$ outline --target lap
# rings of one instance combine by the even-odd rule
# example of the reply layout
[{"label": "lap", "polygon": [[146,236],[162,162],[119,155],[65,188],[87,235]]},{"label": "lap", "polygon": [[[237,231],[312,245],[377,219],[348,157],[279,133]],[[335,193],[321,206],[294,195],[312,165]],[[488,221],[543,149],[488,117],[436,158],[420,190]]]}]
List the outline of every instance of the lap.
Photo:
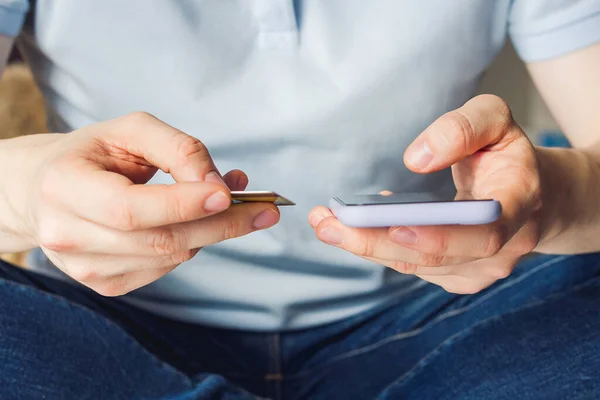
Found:
[{"label": "lap", "polygon": [[[197,398],[250,398],[248,394],[222,378],[231,365],[245,365],[237,382],[248,381],[243,387],[261,387],[263,364],[282,364],[281,386],[284,398],[407,398],[509,398],[530,389],[533,398],[542,390],[561,394],[563,398],[584,398],[587,393],[597,390],[595,381],[588,379],[598,368],[600,286],[600,256],[594,254],[583,256],[530,258],[517,267],[514,274],[477,295],[463,296],[452,295],[432,285],[417,285],[415,291],[386,308],[322,327],[276,335],[245,334],[159,321],[142,330],[144,323],[132,327],[131,321],[144,313],[125,309],[116,301],[104,298],[86,289],[37,275],[0,263],[0,295],[5,305],[0,311],[0,387],[6,388],[2,398]],[[195,380],[164,358],[170,353],[196,352],[188,357],[211,374],[202,374]],[[150,350],[159,333],[178,330],[178,334],[169,338],[169,346],[158,353]],[[154,336],[150,340],[140,345],[140,336]],[[204,341],[206,346],[193,346],[188,343]],[[244,362],[231,359],[245,354]]]},{"label": "lap", "polygon": [[[298,365],[310,366],[298,369],[288,380],[288,391],[318,398],[330,398],[343,390],[347,398],[373,398],[392,384],[395,388],[393,393],[403,393],[398,398],[429,398],[419,395],[420,385],[410,384],[422,371],[424,382],[432,386],[457,383],[452,378],[461,376],[445,360],[431,356],[443,349],[450,359],[455,355],[468,359],[480,377],[486,375],[492,381],[500,375],[493,369],[494,357],[501,356],[508,362],[525,368],[526,364],[518,352],[508,352],[502,345],[510,345],[516,340],[515,333],[526,329],[527,338],[537,344],[560,342],[566,352],[570,347],[577,351],[572,342],[578,338],[579,327],[589,329],[588,336],[582,334],[584,341],[596,341],[587,345],[600,347],[600,330],[588,321],[598,318],[600,255],[592,254],[581,256],[540,256],[529,258],[518,266],[512,276],[475,295],[461,296],[449,294],[433,285],[429,285],[378,314],[351,325],[347,323],[343,330],[335,332],[335,340],[329,337],[327,346],[323,346],[323,341],[315,340],[312,344],[316,349]],[[538,307],[536,312],[544,314],[544,324],[532,325],[530,307]],[[548,357],[543,364],[560,372],[559,359]],[[437,371],[429,373],[438,363],[448,370],[442,375]],[[536,374],[532,368],[529,378],[543,381],[544,377]],[[582,312],[555,312],[569,307],[578,309]],[[464,343],[479,343],[477,348],[461,347]],[[564,331],[556,328],[568,323],[573,329]],[[516,389],[526,383],[514,379],[513,384]],[[474,341],[454,340],[462,335]],[[512,326],[505,326],[504,318],[510,319]],[[491,331],[478,334],[485,327]]]},{"label": "lap", "polygon": [[383,390],[378,399],[457,399],[581,399],[596,399],[600,394],[600,383],[597,379],[600,363],[600,279],[590,283],[511,312],[486,319],[448,338],[410,370]]},{"label": "lap", "polygon": [[[154,356],[118,324],[93,308],[101,308],[107,313],[114,313],[96,303],[101,300],[92,295],[87,295],[85,289],[62,287],[64,283],[19,270],[3,262],[0,266],[0,296],[3,306],[0,310],[0,385],[3,399],[61,399],[66,398],[89,399],[175,399],[254,398],[247,393],[234,387],[223,378],[216,375],[205,375],[194,381],[173,367]],[[55,292],[62,288],[78,300],[68,299]]]}]

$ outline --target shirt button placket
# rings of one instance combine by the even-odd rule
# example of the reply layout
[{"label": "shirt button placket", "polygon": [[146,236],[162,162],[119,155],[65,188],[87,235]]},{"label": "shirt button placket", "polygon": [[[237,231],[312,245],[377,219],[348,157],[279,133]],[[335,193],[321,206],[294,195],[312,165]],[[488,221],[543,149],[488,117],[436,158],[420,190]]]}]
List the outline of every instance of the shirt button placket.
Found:
[{"label": "shirt button placket", "polygon": [[257,40],[258,47],[264,49],[297,49],[299,40],[298,30],[294,8],[293,0],[248,0],[252,2],[252,7],[259,29]]}]

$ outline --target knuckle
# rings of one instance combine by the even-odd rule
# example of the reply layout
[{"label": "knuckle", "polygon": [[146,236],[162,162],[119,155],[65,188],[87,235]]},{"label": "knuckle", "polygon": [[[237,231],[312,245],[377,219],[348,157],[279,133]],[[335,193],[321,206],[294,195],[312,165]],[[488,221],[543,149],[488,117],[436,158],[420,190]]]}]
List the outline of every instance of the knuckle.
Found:
[{"label": "knuckle", "polygon": [[82,283],[91,282],[97,281],[101,279],[101,276],[94,269],[88,268],[69,268],[67,267],[68,273],[70,277],[77,281]]},{"label": "knuckle", "polygon": [[73,239],[71,235],[65,232],[60,223],[45,221],[38,226],[38,238],[40,246],[47,249],[58,253],[75,251],[79,249],[79,244]]},{"label": "knuckle", "polygon": [[496,110],[495,115],[497,115],[500,120],[500,124],[507,127],[513,124],[513,115],[510,107],[508,103],[503,99],[497,96],[493,95],[492,96],[494,109]]},{"label": "knuckle", "polygon": [[110,282],[100,285],[95,285],[90,287],[99,294],[105,297],[116,297],[124,295],[128,293],[129,291],[121,285],[119,285]]},{"label": "knuckle", "polygon": [[135,230],[139,228],[140,224],[137,216],[133,211],[127,196],[122,196],[118,202],[117,200],[116,206],[109,208],[114,211],[112,212],[109,218],[109,225],[114,228],[121,231],[130,232]]},{"label": "knuckle", "polygon": [[156,117],[150,113],[143,111],[136,111],[125,115],[124,119],[129,123],[137,125],[142,123],[143,125],[153,123],[157,121]]},{"label": "knuckle", "polygon": [[437,255],[442,255],[447,253],[449,249],[449,239],[447,235],[446,234],[442,234],[440,235],[436,235],[437,239],[432,241],[431,244],[431,248],[429,252],[432,254]]},{"label": "knuckle", "polygon": [[188,250],[181,252],[171,255],[170,258],[171,265],[177,265],[181,264],[190,260],[195,256],[196,252],[197,251],[191,250]]},{"label": "knuckle", "polygon": [[512,240],[507,247],[512,253],[520,256],[531,253],[537,247],[539,239],[538,239],[537,235],[529,234],[531,235],[520,235]]},{"label": "knuckle", "polygon": [[542,194],[541,183],[540,179],[537,175],[534,180],[531,183],[529,187],[530,187],[531,198],[533,199],[533,209],[536,210],[541,208],[542,206]]},{"label": "knuckle", "polygon": [[165,211],[171,221],[188,221],[193,218],[194,214],[197,210],[197,204],[194,209],[194,203],[190,202],[182,201],[178,199],[174,199],[176,200],[171,202]]},{"label": "knuckle", "polygon": [[171,256],[181,252],[183,248],[183,242],[175,230],[167,228],[155,230],[150,237],[150,247],[153,252],[159,256]]},{"label": "knuckle", "polygon": [[479,98],[478,99],[485,102],[490,105],[491,108],[495,110],[495,114],[503,119],[508,121],[513,119],[511,109],[507,101],[506,101],[501,97],[497,95],[493,94],[483,94],[476,97]]},{"label": "knuckle", "polygon": [[192,158],[199,159],[203,161],[209,162],[211,159],[209,152],[205,145],[198,139],[188,135],[184,133],[178,133],[178,141],[177,148],[176,152],[178,161],[184,164],[190,163]]},{"label": "knuckle", "polygon": [[457,110],[447,113],[442,117],[447,127],[442,134],[448,146],[464,149],[467,153],[470,148],[470,145],[474,139],[475,133],[473,126],[468,118],[461,112]]},{"label": "knuckle", "polygon": [[494,230],[488,235],[488,239],[484,250],[482,255],[484,258],[488,258],[498,254],[505,244],[506,242],[506,229],[502,228],[499,228]]},{"label": "knuckle", "polygon": [[463,295],[477,294],[488,286],[476,281],[467,281],[456,284],[442,287],[448,292],[456,294]]},{"label": "knuckle", "polygon": [[446,292],[454,294],[462,294],[459,289],[458,286],[454,285],[440,284],[440,285]]},{"label": "knuckle", "polygon": [[374,257],[377,252],[377,241],[372,235],[368,235],[362,240],[358,241],[355,251],[352,252],[361,257]]},{"label": "knuckle", "polygon": [[519,245],[519,253],[523,255],[528,254],[534,251],[537,246],[539,242],[539,240],[537,236],[536,236],[530,235],[532,236],[527,236],[521,240],[517,241]]},{"label": "knuckle", "polygon": [[513,116],[512,111],[508,103],[502,98],[496,95],[490,94],[487,94],[479,96],[482,98],[489,104],[490,109],[494,111],[490,114],[497,119],[496,124],[502,131],[506,131],[514,126],[514,120]]},{"label": "knuckle", "polygon": [[113,201],[114,206],[108,207],[108,225],[112,228],[125,232],[132,232],[142,228],[143,226],[140,214],[136,210],[136,205],[132,198],[125,193],[124,193]]},{"label": "knuckle", "polygon": [[394,262],[391,266],[391,268],[403,274],[406,274],[413,275],[417,273],[418,265],[413,263],[402,262],[398,261],[399,262]]},{"label": "knuckle", "polygon": [[496,280],[503,279],[507,278],[512,272],[512,268],[507,266],[497,266],[499,267],[494,267],[490,269],[490,276]]},{"label": "knuckle", "polygon": [[445,259],[445,257],[441,255],[437,254],[436,254],[419,253],[418,258],[418,263],[419,265],[430,266],[437,266],[442,265]]},{"label": "knuckle", "polygon": [[106,297],[115,297],[124,295],[140,286],[131,281],[132,275],[133,274],[123,273],[122,274],[114,275],[88,285],[93,290],[99,294]]},{"label": "knuckle", "polygon": [[525,184],[528,189],[529,195],[532,200],[534,204],[534,208],[536,208],[535,206],[541,207],[542,189],[541,179],[538,173],[532,173],[533,168],[528,168],[525,172]]},{"label": "knuckle", "polygon": [[233,218],[227,218],[223,221],[222,228],[222,236],[223,240],[227,240],[235,238],[241,235],[241,223]]}]

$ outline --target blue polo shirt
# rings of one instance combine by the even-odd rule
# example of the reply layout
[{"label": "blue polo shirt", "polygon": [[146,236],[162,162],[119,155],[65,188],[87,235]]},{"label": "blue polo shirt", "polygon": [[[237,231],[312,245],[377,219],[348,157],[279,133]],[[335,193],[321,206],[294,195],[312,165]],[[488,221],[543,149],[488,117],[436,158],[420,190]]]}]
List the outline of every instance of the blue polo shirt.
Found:
[{"label": "blue polo shirt", "polygon": [[[403,275],[319,242],[306,222],[309,210],[339,193],[373,193],[384,189],[400,191],[453,188],[448,171],[424,176],[413,175],[402,164],[403,149],[428,125],[445,112],[460,106],[474,94],[478,80],[510,36],[520,56],[527,62],[552,58],[600,42],[600,0],[232,0],[176,1],[152,0],[38,0],[30,23],[22,30],[28,4],[22,0],[0,0],[0,33],[18,38],[46,97],[52,130],[65,132],[141,109],[204,141],[222,172],[238,167],[249,173],[251,189],[275,190],[296,201],[299,206],[283,209],[281,221],[276,227],[205,248],[194,258],[158,281],[124,296],[123,300],[171,318],[217,326],[256,330],[296,329],[334,321],[371,308],[426,283]],[[51,275],[59,272],[44,261],[35,267]],[[151,182],[172,182],[169,176],[158,174]]]}]

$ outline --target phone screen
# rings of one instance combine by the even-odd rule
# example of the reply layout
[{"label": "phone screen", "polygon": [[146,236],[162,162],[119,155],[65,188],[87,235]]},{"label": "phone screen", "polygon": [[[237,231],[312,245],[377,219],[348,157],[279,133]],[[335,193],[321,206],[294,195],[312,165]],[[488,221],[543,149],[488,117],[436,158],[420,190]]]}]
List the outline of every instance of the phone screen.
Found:
[{"label": "phone screen", "polygon": [[373,194],[369,195],[356,195],[336,197],[335,199],[342,204],[348,206],[361,206],[374,205],[397,204],[424,203],[454,202],[457,201],[492,201],[491,199],[481,200],[470,199],[458,200],[456,194],[431,192],[414,192],[412,193],[396,193],[388,195]]}]

